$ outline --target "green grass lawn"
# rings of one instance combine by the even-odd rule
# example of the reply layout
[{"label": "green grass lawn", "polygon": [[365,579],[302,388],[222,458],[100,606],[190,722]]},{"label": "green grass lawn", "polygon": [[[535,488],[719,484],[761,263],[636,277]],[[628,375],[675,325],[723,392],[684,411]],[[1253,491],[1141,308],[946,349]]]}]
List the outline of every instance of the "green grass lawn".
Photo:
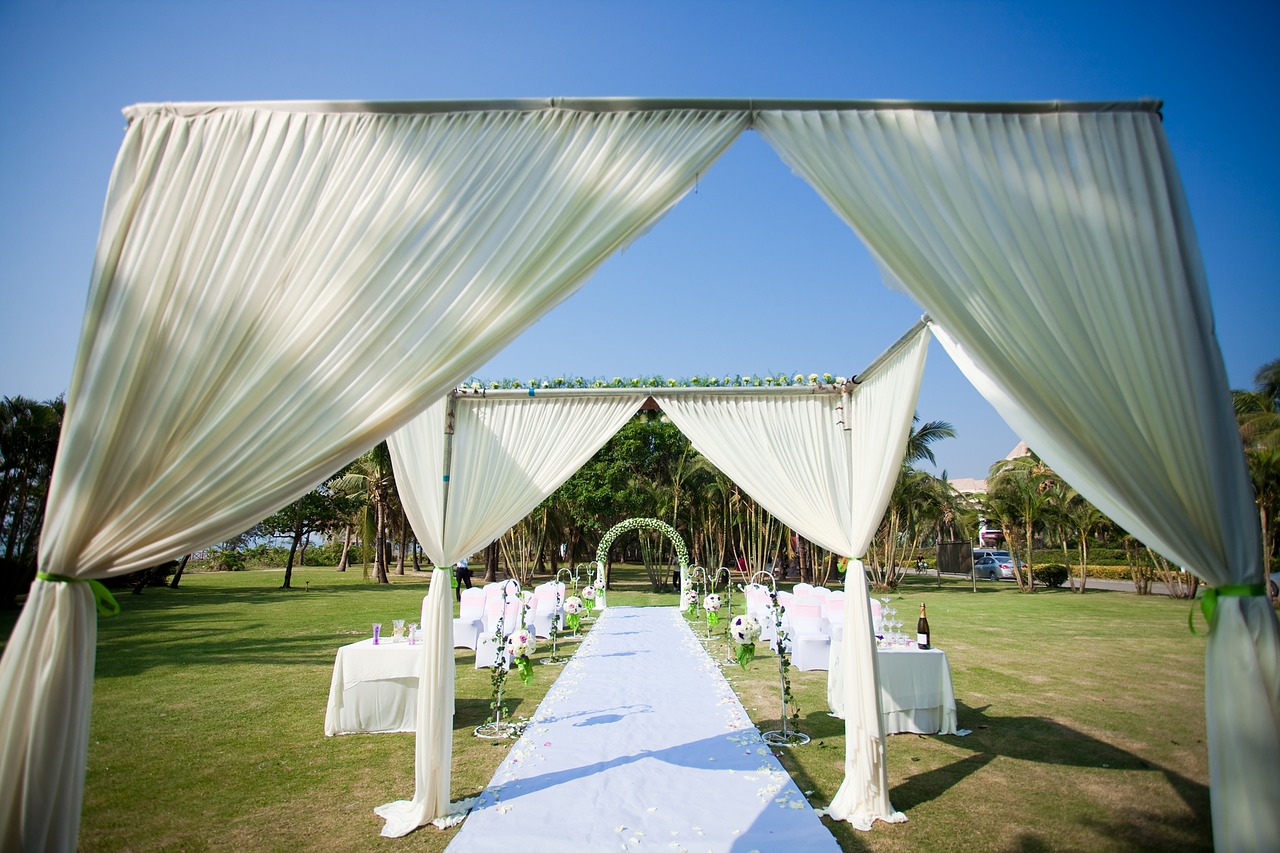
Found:
[{"label": "green grass lawn", "polygon": [[[417,620],[429,573],[399,577],[380,587],[355,572],[295,569],[293,591],[279,590],[280,571],[185,575],[179,589],[150,588],[140,597],[121,593],[122,615],[100,622],[92,727],[80,846],[83,851],[228,850],[442,850],[454,832],[425,828],[395,842],[379,838],[374,806],[413,795],[413,734],[323,736],[323,721],[336,647],[368,635],[372,621]],[[977,594],[965,583],[910,577],[894,597],[900,613],[910,615],[927,602],[934,645],[948,652],[964,737],[896,735],[887,742],[891,799],[910,822],[862,833],[824,818],[844,849],[854,851],[1210,850],[1202,640],[1186,632],[1186,602],[1115,592],[1019,594],[1009,583],[981,582]],[[828,804],[840,782],[844,750],[843,722],[826,715],[825,673],[791,672],[809,745],[780,752],[783,763],[817,807]],[[453,799],[477,794],[505,755],[510,743],[477,740],[471,732],[488,714],[489,673],[473,669],[473,653],[459,649],[453,771]],[[778,727],[777,659],[763,647],[755,665],[724,670],[762,731]],[[641,569],[617,566],[610,604],[674,605],[675,594],[650,594]],[[528,688],[512,676],[506,690],[517,715],[531,715],[561,669],[541,666]]]}]

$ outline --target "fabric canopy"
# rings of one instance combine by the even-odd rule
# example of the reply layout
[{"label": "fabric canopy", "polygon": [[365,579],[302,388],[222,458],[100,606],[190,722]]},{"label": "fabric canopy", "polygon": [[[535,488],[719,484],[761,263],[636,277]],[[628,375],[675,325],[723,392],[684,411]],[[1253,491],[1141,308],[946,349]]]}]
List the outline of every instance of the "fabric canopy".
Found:
[{"label": "fabric canopy", "polygon": [[[1157,114],[1140,112],[1029,115],[857,110],[760,115],[755,125],[777,151],[866,242],[890,278],[925,307],[943,344],[975,386],[1043,459],[1104,513],[1169,559],[1216,586],[1262,581],[1259,526],[1213,326],[1208,292],[1187,205]],[[1260,805],[1280,800],[1280,635],[1274,610],[1262,594],[1224,598],[1206,648],[1206,698],[1215,845],[1219,850],[1280,850],[1280,812]]]},{"label": "fabric canopy", "polygon": [[648,393],[639,391],[603,396],[556,397],[554,405],[525,391],[515,398],[454,391],[387,439],[399,487],[416,534],[434,565],[447,566],[489,544],[526,515],[574,473],[641,407]]},{"label": "fabric canopy", "polygon": [[845,575],[850,602],[862,604],[848,608],[841,664],[844,668],[846,727],[845,778],[827,813],[867,830],[878,819],[896,823],[907,819],[890,804],[874,632],[865,573],[857,559],[864,554],[883,514],[901,467],[925,363],[929,333],[923,323],[900,342],[874,370],[860,376],[852,391],[838,395],[761,394],[729,397],[711,404],[711,394],[695,396],[654,395],[657,402],[700,452],[770,512],[800,534],[834,552],[854,559]]},{"label": "fabric canopy", "polygon": [[[451,393],[388,438],[399,493],[410,523],[434,565],[447,567],[497,538],[539,504],[580,467],[634,414],[646,397],[643,393],[559,400],[555,407],[529,396],[513,399],[495,399]],[[399,837],[449,812],[454,695],[455,686],[452,629],[452,603],[447,570],[436,569],[423,611],[423,625],[441,626],[425,640],[417,713],[415,760],[415,796],[410,800],[386,804],[377,810],[387,821],[381,835]]]},{"label": "fabric canopy", "polygon": [[[166,561],[236,534],[300,495],[417,414],[575,289],[597,265],[664,214],[746,125],[746,114],[703,111],[596,113],[549,110],[416,115],[224,107],[190,113],[161,106],[134,115],[112,175],[40,547],[42,571],[75,580],[120,574]],[[0,845],[8,850],[74,850],[83,785],[96,626],[88,587],[37,580],[0,664]]]},{"label": "fabric canopy", "polygon": [[[40,551],[41,570],[0,664],[0,847],[17,850],[74,850],[78,833],[96,634],[91,591],[78,581],[155,565],[236,533],[312,488],[349,459],[399,428],[568,294],[602,261],[662,215],[748,124],[860,234],[887,274],[922,304],[968,375],[1031,444],[1088,498],[1167,555],[1214,584],[1260,578],[1259,538],[1191,222],[1154,103],[1001,105],[631,102],[440,104],[155,105],[135,108],[110,183]],[[1280,775],[1280,629],[1264,599],[1225,598],[1208,644],[1206,671],[1215,844],[1222,850],[1280,848]]]}]

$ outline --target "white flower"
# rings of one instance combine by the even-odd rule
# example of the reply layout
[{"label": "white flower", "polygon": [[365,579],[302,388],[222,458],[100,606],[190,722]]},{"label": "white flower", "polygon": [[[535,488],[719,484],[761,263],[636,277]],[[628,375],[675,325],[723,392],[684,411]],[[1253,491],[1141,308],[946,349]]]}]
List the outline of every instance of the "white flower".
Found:
[{"label": "white flower", "polygon": [[717,611],[721,608],[722,604],[720,595],[713,593],[707,595],[704,600],[703,605],[704,609],[710,611]]},{"label": "white flower", "polygon": [[734,617],[730,624],[729,631],[730,635],[738,645],[753,643],[761,637],[762,627],[756,616],[749,614],[742,614]]},{"label": "white flower", "polygon": [[695,590],[690,589],[685,592],[683,598],[684,598],[684,602],[690,606],[695,606],[698,598],[697,593]]},{"label": "white flower", "polygon": [[594,583],[594,587],[598,590],[604,590],[605,586],[605,582],[602,577],[598,577]]},{"label": "white flower", "polygon": [[794,382],[799,383],[803,383],[803,375],[798,373],[794,377]]},{"label": "white flower", "polygon": [[837,376],[834,384],[840,385],[844,385],[847,381],[845,377],[841,376]]},{"label": "white flower", "polygon": [[823,373],[823,382],[830,384],[833,378],[830,373]]},{"label": "white flower", "polygon": [[588,585],[582,589],[582,598],[588,601],[594,601],[597,596],[597,591],[594,586]]},{"label": "white flower", "polygon": [[509,636],[506,642],[506,648],[508,653],[516,657],[523,657],[531,654],[537,649],[536,637],[525,628],[514,632]]},{"label": "white flower", "polygon": [[583,612],[584,606],[582,599],[576,596],[569,596],[564,603],[564,608],[567,614],[579,614]]},{"label": "white flower", "polygon": [[809,375],[809,382],[812,384],[817,383],[818,377],[819,376],[815,373]]}]

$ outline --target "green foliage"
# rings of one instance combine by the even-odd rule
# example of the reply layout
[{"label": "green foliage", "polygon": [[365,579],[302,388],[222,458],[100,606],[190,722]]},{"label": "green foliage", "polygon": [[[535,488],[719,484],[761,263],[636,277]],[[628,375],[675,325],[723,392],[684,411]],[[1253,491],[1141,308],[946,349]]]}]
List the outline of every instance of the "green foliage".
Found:
[{"label": "green foliage", "polygon": [[1068,571],[1066,567],[1059,564],[1033,565],[1032,574],[1035,581],[1047,587],[1054,588],[1062,586],[1068,578]]},{"label": "green foliage", "polygon": [[247,566],[245,555],[240,551],[234,548],[216,548],[209,551],[208,569],[212,571],[243,571]]},{"label": "green foliage", "polygon": [[[61,398],[41,403],[21,396],[0,398],[0,555],[8,566],[18,568],[14,576],[26,581],[34,576],[36,556],[54,460],[56,455],[65,405]],[[5,589],[5,596],[17,590]]]}]

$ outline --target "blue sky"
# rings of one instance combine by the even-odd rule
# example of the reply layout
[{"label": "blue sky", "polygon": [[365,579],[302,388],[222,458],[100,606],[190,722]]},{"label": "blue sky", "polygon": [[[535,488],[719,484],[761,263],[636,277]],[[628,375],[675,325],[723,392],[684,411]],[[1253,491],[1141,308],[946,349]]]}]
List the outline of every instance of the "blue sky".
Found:
[{"label": "blue sky", "polygon": [[[795,2],[272,2],[160,2],[0,2],[0,86],[8,111],[0,131],[0,396],[56,397],[69,383],[106,185],[125,124],[120,109],[135,102],[291,99],[429,99],[577,96],[856,98],[955,100],[1164,100],[1165,127],[1186,186],[1207,268],[1219,336],[1232,386],[1248,387],[1259,365],[1280,356],[1280,235],[1277,113],[1270,101],[1280,74],[1278,3]],[[478,373],[482,378],[823,372],[855,374],[919,317],[918,305],[886,288],[858,240],[754,134],[746,134],[670,215]],[[959,436],[938,446],[939,466],[953,476],[980,476],[1018,440],[934,344],[919,405],[922,418],[951,420]]]}]

